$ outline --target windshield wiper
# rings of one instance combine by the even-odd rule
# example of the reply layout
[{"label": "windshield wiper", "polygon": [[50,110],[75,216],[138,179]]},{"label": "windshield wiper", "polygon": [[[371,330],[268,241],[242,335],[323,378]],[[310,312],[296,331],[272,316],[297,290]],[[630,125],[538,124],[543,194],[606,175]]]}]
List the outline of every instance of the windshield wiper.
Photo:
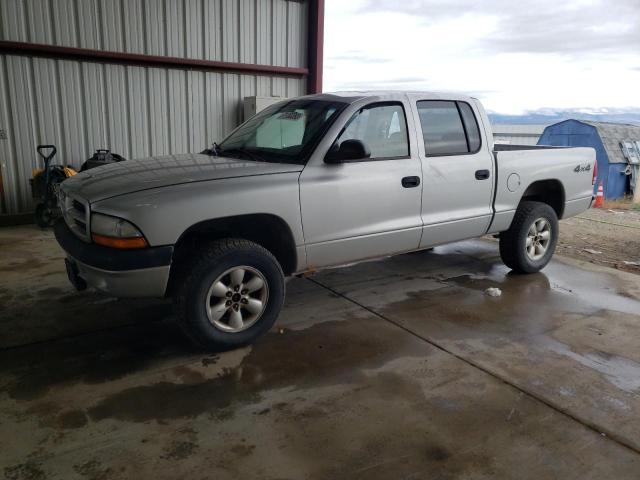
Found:
[{"label": "windshield wiper", "polygon": [[230,154],[237,154],[241,155],[250,160],[262,162],[267,162],[262,157],[251,151],[240,148],[229,148],[227,149],[218,149],[217,152],[218,156],[222,155],[222,156]]}]

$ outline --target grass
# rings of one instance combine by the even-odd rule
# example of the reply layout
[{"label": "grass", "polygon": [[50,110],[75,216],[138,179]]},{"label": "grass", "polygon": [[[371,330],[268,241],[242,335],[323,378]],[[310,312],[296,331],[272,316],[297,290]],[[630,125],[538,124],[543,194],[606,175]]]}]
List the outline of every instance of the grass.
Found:
[{"label": "grass", "polygon": [[626,196],[618,199],[610,200],[605,200],[603,204],[603,209],[623,210],[638,209],[640,208],[640,205],[632,205],[632,197]]}]

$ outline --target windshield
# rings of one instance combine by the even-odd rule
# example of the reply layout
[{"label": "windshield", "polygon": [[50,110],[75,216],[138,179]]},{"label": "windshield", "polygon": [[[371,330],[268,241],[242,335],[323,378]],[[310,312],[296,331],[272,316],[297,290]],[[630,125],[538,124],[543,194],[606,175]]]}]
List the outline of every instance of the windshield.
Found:
[{"label": "windshield", "polygon": [[250,119],[238,128],[217,147],[215,153],[224,156],[237,156],[244,159],[258,161],[304,164],[322,135],[347,104],[340,102],[305,99],[300,99],[274,105],[267,108]]}]

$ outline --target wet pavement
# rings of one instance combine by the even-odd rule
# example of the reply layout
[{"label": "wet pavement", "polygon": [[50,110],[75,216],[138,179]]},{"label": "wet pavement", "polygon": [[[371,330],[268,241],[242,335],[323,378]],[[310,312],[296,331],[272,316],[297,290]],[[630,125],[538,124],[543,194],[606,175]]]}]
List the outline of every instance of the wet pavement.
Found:
[{"label": "wet pavement", "polygon": [[[276,327],[255,345],[223,354],[196,352],[173,323],[170,302],[157,300],[115,300],[97,293],[75,293],[67,283],[61,254],[49,234],[29,227],[0,229],[0,476],[10,479],[77,478],[95,479],[140,478],[292,479],[379,478],[640,478],[640,276],[557,257],[540,275],[514,276],[499,262],[496,242],[476,240],[292,280],[288,284],[287,304]],[[502,297],[488,297],[483,291],[490,286],[502,289]]]}]

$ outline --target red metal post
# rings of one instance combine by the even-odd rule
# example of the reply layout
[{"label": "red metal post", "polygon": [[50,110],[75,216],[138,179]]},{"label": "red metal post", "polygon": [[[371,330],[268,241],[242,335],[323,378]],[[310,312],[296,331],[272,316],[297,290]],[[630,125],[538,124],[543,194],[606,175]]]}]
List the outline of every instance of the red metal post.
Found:
[{"label": "red metal post", "polygon": [[323,67],[324,24],[324,18],[325,4],[324,0],[309,0],[308,24],[308,67],[309,73],[307,79],[307,94],[322,93]]}]

